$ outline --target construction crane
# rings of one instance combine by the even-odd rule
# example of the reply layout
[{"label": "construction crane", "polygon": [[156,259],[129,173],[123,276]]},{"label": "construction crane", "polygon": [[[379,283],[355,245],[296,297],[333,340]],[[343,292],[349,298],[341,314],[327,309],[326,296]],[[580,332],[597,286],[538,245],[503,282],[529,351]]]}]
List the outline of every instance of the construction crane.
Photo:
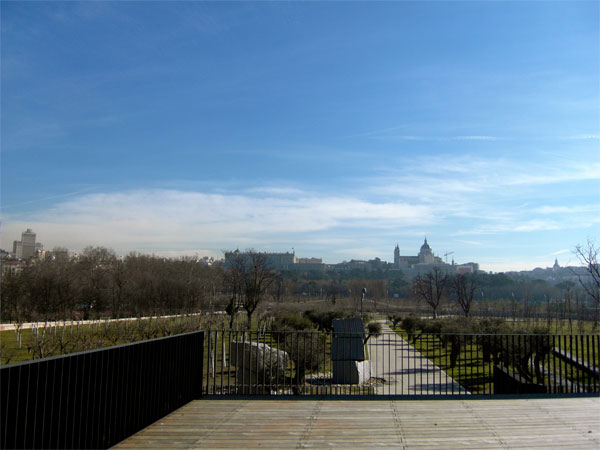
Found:
[{"label": "construction crane", "polygon": [[446,259],[446,265],[448,262],[448,255],[450,255],[454,253],[454,251],[446,253],[444,255]]}]

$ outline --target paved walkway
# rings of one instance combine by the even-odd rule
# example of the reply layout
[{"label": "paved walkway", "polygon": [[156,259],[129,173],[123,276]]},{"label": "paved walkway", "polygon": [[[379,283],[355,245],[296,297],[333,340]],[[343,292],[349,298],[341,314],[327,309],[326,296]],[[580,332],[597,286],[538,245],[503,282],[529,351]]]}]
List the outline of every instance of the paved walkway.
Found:
[{"label": "paved walkway", "polygon": [[475,400],[465,396],[464,400],[202,400],[192,402],[119,444],[115,448],[226,449],[247,449],[251,448],[272,449],[420,449],[584,449],[597,450],[600,446],[600,398],[525,399]]},{"label": "paved walkway", "polygon": [[377,385],[377,394],[406,395],[423,395],[444,393],[453,394],[467,394],[468,392],[442,370],[435,365],[401,337],[392,331],[387,324],[382,323],[382,334],[376,338],[371,338],[368,342],[369,357],[371,361],[371,377],[383,379],[383,383]]}]

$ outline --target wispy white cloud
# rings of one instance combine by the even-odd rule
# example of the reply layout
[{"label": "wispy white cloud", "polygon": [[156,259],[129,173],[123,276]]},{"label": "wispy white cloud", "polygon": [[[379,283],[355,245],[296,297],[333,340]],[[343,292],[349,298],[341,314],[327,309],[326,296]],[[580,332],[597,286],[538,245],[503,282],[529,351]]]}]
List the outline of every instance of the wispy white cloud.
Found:
[{"label": "wispy white cloud", "polygon": [[432,223],[433,215],[429,207],[402,202],[373,202],[347,196],[319,196],[309,192],[281,191],[280,195],[256,196],[236,194],[211,194],[170,190],[138,190],[129,192],[91,194],[64,201],[49,209],[15,221],[9,216],[4,219],[3,236],[18,236],[23,228],[43,229],[48,244],[81,247],[88,245],[106,245],[121,251],[138,249],[169,250],[189,249],[197,246],[215,251],[236,246],[264,245],[287,236],[329,232],[349,226],[359,226],[374,233],[376,229]]},{"label": "wispy white cloud", "polygon": [[600,140],[600,134],[596,134],[592,133],[590,134],[583,134],[570,136],[565,139],[572,140]]},{"label": "wispy white cloud", "polygon": [[481,135],[451,135],[447,136],[425,135],[411,135],[403,134],[381,133],[379,134],[372,134],[367,136],[373,139],[397,141],[435,141],[439,142],[448,141],[496,141],[505,139],[497,136]]},{"label": "wispy white cloud", "polygon": [[566,206],[543,206],[537,207],[532,210],[534,213],[546,215],[551,215],[555,214],[562,215],[567,215],[587,213],[595,213],[600,214],[600,204],[593,205],[588,205]]}]

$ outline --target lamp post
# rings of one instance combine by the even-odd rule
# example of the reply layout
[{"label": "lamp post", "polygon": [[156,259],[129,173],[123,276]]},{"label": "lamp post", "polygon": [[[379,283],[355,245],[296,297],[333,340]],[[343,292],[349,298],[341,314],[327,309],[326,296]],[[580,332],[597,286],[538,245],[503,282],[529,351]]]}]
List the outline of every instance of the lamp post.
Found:
[{"label": "lamp post", "polygon": [[362,289],[361,296],[361,321],[363,318],[363,301],[365,296],[367,292],[366,288],[365,287]]}]

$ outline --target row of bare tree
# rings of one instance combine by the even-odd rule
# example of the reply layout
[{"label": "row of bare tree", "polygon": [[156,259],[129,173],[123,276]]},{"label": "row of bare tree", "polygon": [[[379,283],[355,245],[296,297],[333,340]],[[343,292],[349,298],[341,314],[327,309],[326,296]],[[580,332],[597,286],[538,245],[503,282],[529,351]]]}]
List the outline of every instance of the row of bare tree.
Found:
[{"label": "row of bare tree", "polygon": [[214,298],[217,290],[221,288],[221,275],[218,269],[199,264],[195,261],[182,259],[176,260],[159,258],[133,253],[123,258],[118,258],[113,251],[102,247],[88,247],[74,260],[65,258],[28,265],[19,273],[7,273],[2,277],[1,296],[1,312],[3,321],[21,321],[78,318],[86,319],[107,316],[116,318],[126,316],[179,313],[195,311]]},{"label": "row of bare tree", "polygon": [[[424,301],[431,307],[434,320],[437,316],[438,311],[443,299],[447,298],[455,302],[460,308],[466,317],[470,315],[475,296],[478,289],[477,275],[471,274],[460,274],[452,275],[438,267],[434,267],[431,271],[414,279],[412,285],[413,291],[417,299]],[[600,266],[597,261],[599,249],[592,240],[588,240],[587,244],[577,246],[574,252],[576,256],[583,265],[585,269],[582,276],[581,272],[574,273],[581,287],[590,301],[593,309],[597,312],[600,307]],[[573,293],[568,289],[563,296],[567,303],[570,311]]]},{"label": "row of bare tree", "polygon": [[444,271],[438,267],[434,267],[431,271],[423,275],[418,275],[413,281],[413,289],[417,298],[424,301],[431,307],[433,314],[433,319],[437,318],[438,310],[443,298],[447,297],[455,301],[461,309],[465,316],[469,316],[477,288],[477,284],[476,277],[471,274],[461,274],[451,275]]}]

